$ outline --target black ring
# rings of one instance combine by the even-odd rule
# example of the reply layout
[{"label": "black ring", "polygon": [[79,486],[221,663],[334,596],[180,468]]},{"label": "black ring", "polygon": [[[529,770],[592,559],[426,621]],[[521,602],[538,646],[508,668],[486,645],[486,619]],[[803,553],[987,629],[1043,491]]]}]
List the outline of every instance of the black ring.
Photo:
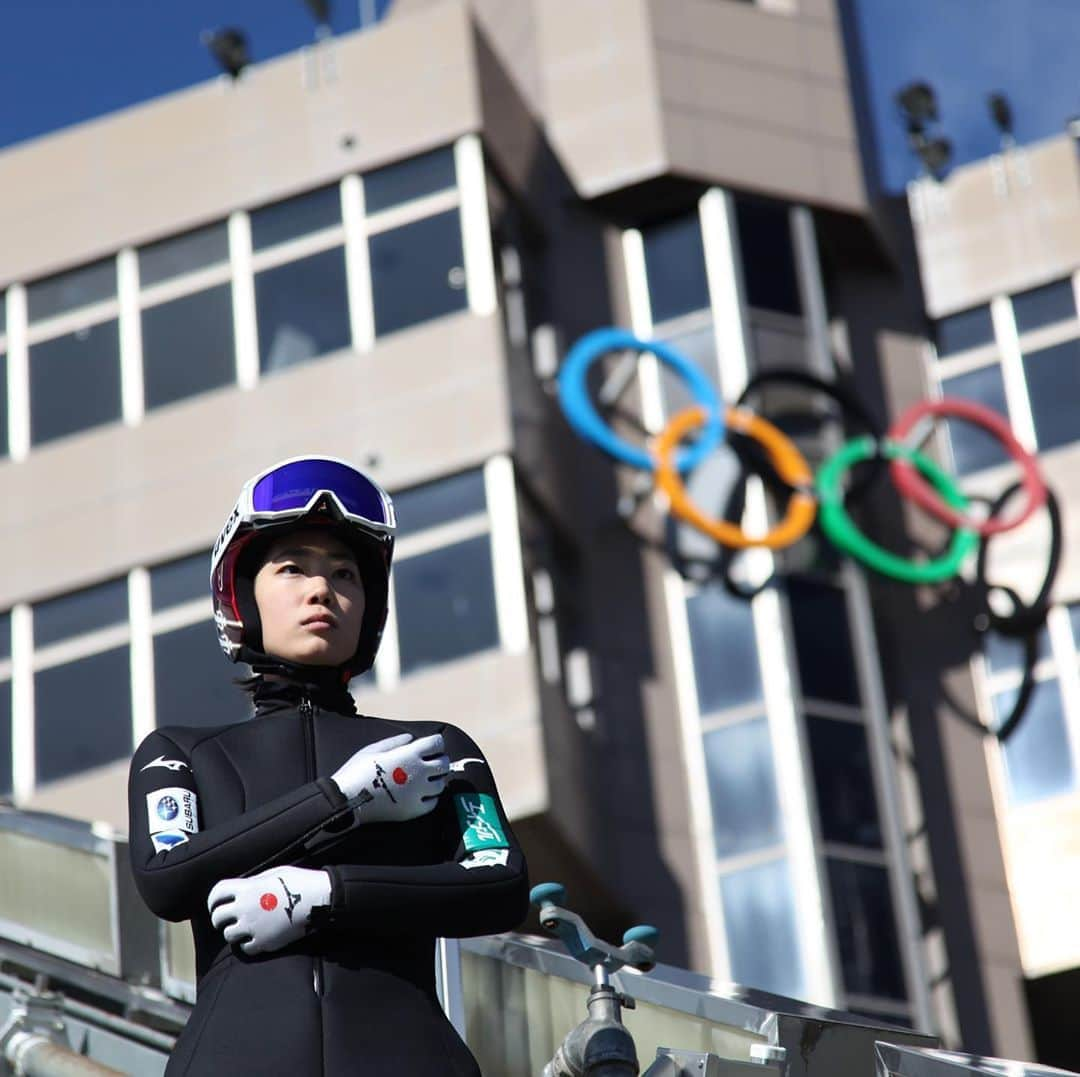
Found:
[{"label": "black ring", "polygon": [[[985,613],[988,628],[1010,637],[1025,637],[1036,632],[1045,622],[1051,599],[1051,593],[1060,565],[1063,543],[1062,521],[1059,503],[1052,489],[1047,486],[1046,506],[1051,524],[1050,548],[1046,572],[1038,593],[1032,603],[1024,603],[1012,589],[991,583],[986,578],[987,552],[991,536],[983,536],[979,546],[976,567],[976,578],[986,595],[995,590],[1005,590],[1015,602],[1013,612],[1004,616],[995,613],[988,603]],[[1009,486],[990,506],[990,516],[997,515],[1012,495],[1021,489],[1023,483],[1017,482]]]},{"label": "black ring", "polygon": [[[875,439],[875,444],[879,446],[885,435],[885,430],[859,398],[840,382],[826,380],[796,367],[779,367],[760,371],[751,377],[737,399],[735,407],[743,406],[751,393],[767,384],[778,382],[797,385],[828,397],[839,406],[843,420],[853,420]],[[864,495],[871,485],[886,469],[886,462],[879,451],[869,463],[869,468],[863,476],[853,480],[846,497],[857,499]]]},{"label": "black ring", "polygon": [[[1034,668],[1037,662],[1038,626],[1022,637],[1024,649],[1023,674],[1017,697],[1009,714],[1003,721],[987,730],[1001,742],[1005,742],[1018,728],[1029,706],[1035,687]],[[1001,589],[1008,593],[1015,603],[1023,605],[1019,597],[1013,589],[1002,585]]]}]

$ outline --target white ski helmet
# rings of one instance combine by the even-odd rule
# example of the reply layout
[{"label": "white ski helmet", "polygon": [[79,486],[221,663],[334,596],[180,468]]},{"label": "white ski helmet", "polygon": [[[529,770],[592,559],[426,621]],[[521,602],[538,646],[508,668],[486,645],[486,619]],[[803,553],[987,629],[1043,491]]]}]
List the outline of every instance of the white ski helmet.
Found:
[{"label": "white ski helmet", "polygon": [[342,668],[345,680],[371,667],[380,642],[388,610],[388,589],[396,523],[392,500],[378,484],[343,460],[318,455],[285,459],[248,480],[214,545],[211,557],[211,589],[219,643],[229,660],[246,662],[257,668],[278,662],[263,651],[261,624],[254,596],[254,577],[267,544],[283,532],[302,526],[326,526],[355,553],[365,590],[365,607],[357,649]]}]

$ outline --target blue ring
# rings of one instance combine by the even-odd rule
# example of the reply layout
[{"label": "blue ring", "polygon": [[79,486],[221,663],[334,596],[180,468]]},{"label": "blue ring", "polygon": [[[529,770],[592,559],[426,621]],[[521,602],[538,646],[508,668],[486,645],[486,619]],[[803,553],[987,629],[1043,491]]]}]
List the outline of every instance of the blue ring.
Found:
[{"label": "blue ring", "polygon": [[586,374],[591,364],[604,354],[623,349],[651,353],[681,376],[690,389],[697,403],[705,408],[708,419],[696,443],[679,450],[675,457],[675,467],[680,472],[688,472],[718,446],[724,434],[723,418],[716,390],[699,367],[664,342],[640,340],[628,331],[614,328],[602,328],[590,332],[578,340],[568,353],[557,378],[561,406],[569,423],[580,435],[621,461],[637,468],[653,471],[657,464],[646,451],[619,438],[601,418],[586,391]]}]

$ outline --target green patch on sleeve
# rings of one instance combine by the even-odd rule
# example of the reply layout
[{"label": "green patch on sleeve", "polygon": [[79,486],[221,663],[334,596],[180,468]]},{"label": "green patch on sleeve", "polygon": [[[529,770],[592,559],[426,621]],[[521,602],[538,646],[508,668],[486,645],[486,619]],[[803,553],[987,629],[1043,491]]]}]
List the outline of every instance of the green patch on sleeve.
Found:
[{"label": "green patch on sleeve", "polygon": [[486,794],[471,793],[455,795],[454,800],[458,819],[461,826],[465,848],[468,851],[496,848],[509,848],[509,843],[501,825],[493,797]]}]

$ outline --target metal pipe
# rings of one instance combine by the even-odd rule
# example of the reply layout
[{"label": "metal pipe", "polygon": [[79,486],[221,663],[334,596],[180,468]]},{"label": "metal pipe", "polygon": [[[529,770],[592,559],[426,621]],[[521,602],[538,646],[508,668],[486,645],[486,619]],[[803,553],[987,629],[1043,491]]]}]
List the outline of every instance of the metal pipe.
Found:
[{"label": "metal pipe", "polygon": [[15,1030],[8,1037],[4,1046],[4,1056],[13,1067],[15,1073],[24,1077],[124,1077],[122,1072],[84,1057],[38,1033]]}]

